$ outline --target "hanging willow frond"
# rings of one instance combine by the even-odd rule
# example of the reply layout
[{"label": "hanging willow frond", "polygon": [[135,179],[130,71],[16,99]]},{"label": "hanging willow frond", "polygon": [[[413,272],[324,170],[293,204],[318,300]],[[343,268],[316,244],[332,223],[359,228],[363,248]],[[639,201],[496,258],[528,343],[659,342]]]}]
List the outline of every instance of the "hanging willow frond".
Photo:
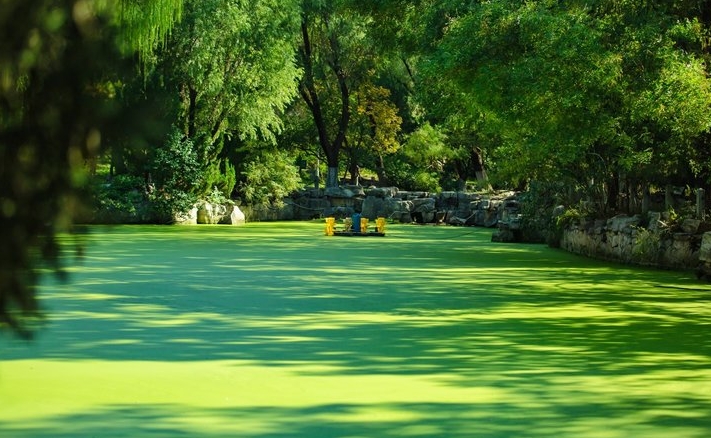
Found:
[{"label": "hanging willow frond", "polygon": [[127,110],[98,91],[107,72],[114,72],[126,65],[120,54],[116,52],[116,34],[123,55],[138,55],[145,67],[153,50],[165,42],[173,26],[181,17],[184,0],[0,0],[0,330],[7,329],[23,337],[30,337],[40,324],[43,314],[37,295],[37,286],[41,273],[51,271],[61,274],[63,263],[63,235],[81,211],[82,192],[85,186],[84,160],[93,156],[100,146],[101,132],[113,130]]},{"label": "hanging willow frond", "polygon": [[119,44],[122,50],[127,53],[137,52],[143,62],[147,59],[154,49],[165,43],[174,24],[180,20],[182,16],[184,0],[120,0],[115,20],[119,28]]}]

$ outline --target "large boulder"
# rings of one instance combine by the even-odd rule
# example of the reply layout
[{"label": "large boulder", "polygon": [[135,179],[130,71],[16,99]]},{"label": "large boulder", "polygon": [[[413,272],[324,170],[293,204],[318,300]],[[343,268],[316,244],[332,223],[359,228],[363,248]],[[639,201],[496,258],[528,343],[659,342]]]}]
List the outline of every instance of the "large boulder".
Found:
[{"label": "large boulder", "polygon": [[352,196],[359,197],[364,197],[365,195],[365,190],[363,186],[357,185],[343,185],[342,188],[351,192]]},{"label": "large boulder", "polygon": [[421,191],[401,191],[396,189],[396,193],[392,196],[404,200],[413,200],[419,198],[424,198],[429,197],[429,193]]},{"label": "large boulder", "polygon": [[218,224],[220,220],[226,213],[226,209],[222,206],[208,202],[201,202],[197,208],[197,224]]},{"label": "large boulder", "polygon": [[239,207],[235,205],[236,206],[233,206],[231,214],[229,216],[229,224],[232,225],[243,225],[246,223],[246,219],[245,214],[241,211]]},{"label": "large boulder", "polygon": [[434,198],[419,198],[412,200],[413,207],[412,208],[412,216],[414,221],[420,223],[429,223],[434,222],[436,215],[436,202]]},{"label": "large boulder", "polygon": [[412,199],[413,209],[414,212],[432,212],[436,210],[435,203],[435,199],[431,198],[418,198],[413,200]]},{"label": "large boulder", "polygon": [[384,209],[385,204],[385,200],[383,197],[375,196],[368,195],[363,201],[361,212],[362,216],[371,220],[373,220],[377,217],[381,215]]},{"label": "large boulder", "polygon": [[300,197],[294,200],[292,204],[294,215],[294,219],[299,220],[306,220],[328,216],[330,211],[332,208],[331,203],[329,200],[322,198]]},{"label": "large boulder", "polygon": [[699,252],[699,260],[706,263],[711,264],[711,232],[705,232],[702,236],[701,244]]},{"label": "large boulder", "polygon": [[688,218],[683,220],[680,228],[683,233],[693,234],[697,233],[699,229],[701,224],[701,220],[692,218]]},{"label": "large boulder", "polygon": [[395,219],[404,223],[408,223],[412,221],[411,213],[413,209],[413,202],[396,198],[385,198],[384,203],[383,210],[379,216]]},{"label": "large boulder", "polygon": [[351,198],[354,196],[354,192],[348,188],[344,187],[329,187],[325,189],[325,196],[332,198]]},{"label": "large boulder", "polygon": [[198,222],[198,207],[193,207],[188,211],[183,213],[179,213],[175,215],[174,220],[174,224],[179,225],[196,225]]},{"label": "large boulder", "polygon": [[375,197],[382,198],[393,197],[398,193],[398,189],[394,187],[378,187],[376,188],[372,188],[368,189],[365,193],[368,197]]},{"label": "large boulder", "polygon": [[351,217],[355,214],[355,210],[351,207],[338,206],[336,207],[329,207],[324,210],[324,216],[329,217],[333,217],[337,219],[343,219]]},{"label": "large boulder", "polygon": [[662,214],[659,212],[649,212],[648,214],[649,218],[649,222],[648,229],[655,232],[659,231],[663,228],[664,224],[662,221]]}]

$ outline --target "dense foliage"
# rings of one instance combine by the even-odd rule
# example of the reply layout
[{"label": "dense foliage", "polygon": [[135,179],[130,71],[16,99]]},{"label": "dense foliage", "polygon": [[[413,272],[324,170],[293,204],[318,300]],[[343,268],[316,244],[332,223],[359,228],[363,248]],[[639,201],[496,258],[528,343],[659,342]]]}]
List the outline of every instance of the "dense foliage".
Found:
[{"label": "dense foliage", "polygon": [[[463,115],[474,126],[499,180],[514,185],[531,180],[563,181],[575,187],[597,190],[601,207],[615,209],[622,182],[627,187],[667,183],[705,185],[709,180],[708,133],[711,122],[711,92],[708,74],[708,1],[627,1],[611,0],[594,2],[518,1],[472,3],[465,7],[457,2],[443,2],[437,16],[446,15],[435,43],[421,64],[423,73],[435,94],[431,99],[454,98],[444,106],[444,116]],[[456,93],[441,93],[443,83]],[[464,111],[451,111],[458,104]]]},{"label": "dense foliage", "polygon": [[[137,54],[146,54],[159,44],[175,16],[165,16],[164,11],[180,10],[180,0],[155,0],[151,9],[134,0],[107,2],[83,0],[6,0],[0,9],[0,153],[0,308],[0,324],[7,324],[23,335],[29,335],[28,325],[40,315],[34,290],[39,268],[46,264],[57,270],[60,250],[56,236],[69,228],[79,210],[81,189],[88,184],[85,160],[98,154],[103,139],[117,130],[125,113],[113,86],[115,80],[128,66],[119,49],[134,44]],[[121,16],[121,10],[135,10],[141,8],[142,27],[134,15]]]},{"label": "dense foliage", "polygon": [[709,79],[711,4],[708,0],[487,1],[435,0],[166,0],[105,2],[98,0],[6,0],[0,12],[0,229],[4,251],[0,257],[0,317],[18,330],[38,309],[33,290],[40,261],[55,265],[59,250],[55,235],[72,225],[85,188],[92,188],[95,221],[127,212],[138,221],[167,222],[202,197],[241,199],[246,202],[268,204],[304,184],[323,181],[328,186],[338,185],[342,174],[356,184],[363,175],[405,189],[424,190],[529,186],[561,188],[551,195],[571,202],[585,198],[599,211],[613,212],[634,207],[632,200],[665,184],[707,188],[711,180],[711,83]]}]

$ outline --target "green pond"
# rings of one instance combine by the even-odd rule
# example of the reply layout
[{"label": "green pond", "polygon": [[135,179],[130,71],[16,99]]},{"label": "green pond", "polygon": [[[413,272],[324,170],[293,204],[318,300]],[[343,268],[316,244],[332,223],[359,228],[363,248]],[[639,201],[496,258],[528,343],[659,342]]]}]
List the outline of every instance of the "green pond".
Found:
[{"label": "green pond", "polygon": [[324,237],[322,221],[279,223],[251,223],[241,227],[217,226],[171,227],[149,226],[90,227],[82,239],[87,249],[80,260],[67,254],[69,281],[64,284],[47,275],[39,294],[48,319],[35,340],[28,343],[0,334],[0,437],[25,437],[385,437],[700,437],[711,435],[711,286],[697,281],[692,273],[649,270],[586,259],[540,245],[490,243],[490,229],[389,224],[386,237]]}]

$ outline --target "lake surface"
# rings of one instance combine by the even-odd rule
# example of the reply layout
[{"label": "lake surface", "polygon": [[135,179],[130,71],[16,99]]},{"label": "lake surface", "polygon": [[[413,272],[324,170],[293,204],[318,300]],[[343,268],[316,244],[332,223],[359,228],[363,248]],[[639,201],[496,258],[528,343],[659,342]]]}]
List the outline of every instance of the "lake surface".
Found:
[{"label": "lake surface", "polygon": [[90,227],[82,238],[86,253],[78,260],[67,250],[68,283],[45,277],[39,294],[48,319],[34,342],[28,343],[0,334],[0,436],[29,437],[131,436],[282,437],[708,437],[711,430],[711,285],[697,281],[692,273],[649,270],[591,260],[539,245],[490,243],[492,229],[389,224],[385,237],[326,237],[320,222],[251,223],[241,227],[217,226],[166,227],[156,226]]}]

